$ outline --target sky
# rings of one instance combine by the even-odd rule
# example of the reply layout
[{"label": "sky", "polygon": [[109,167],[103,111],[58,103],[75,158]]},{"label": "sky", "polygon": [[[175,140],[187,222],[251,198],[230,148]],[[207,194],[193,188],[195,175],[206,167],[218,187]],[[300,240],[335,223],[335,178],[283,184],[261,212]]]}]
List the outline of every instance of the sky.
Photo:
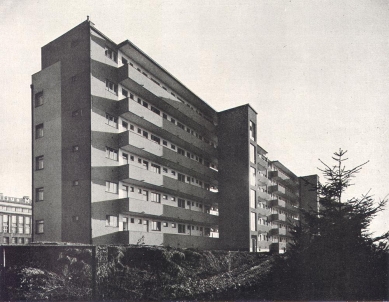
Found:
[{"label": "sky", "polygon": [[[129,39],[202,99],[218,111],[249,103],[257,112],[258,143],[267,151],[270,159],[280,161],[298,176],[319,174],[320,160],[332,165],[331,155],[341,148],[348,151],[347,168],[369,161],[354,180],[355,185],[348,189],[346,197],[358,197],[369,192],[377,201],[386,198],[389,193],[389,161],[387,148],[389,144],[389,103],[389,2],[385,0],[289,1],[245,1],[137,0],[82,0],[0,0],[0,27],[3,44],[0,59],[1,106],[0,115],[0,192],[13,197],[31,196],[31,118],[30,93],[31,75],[40,71],[40,48],[82,22],[89,16],[98,29],[117,43]],[[377,235],[389,230],[389,208],[372,222],[371,231]]]}]

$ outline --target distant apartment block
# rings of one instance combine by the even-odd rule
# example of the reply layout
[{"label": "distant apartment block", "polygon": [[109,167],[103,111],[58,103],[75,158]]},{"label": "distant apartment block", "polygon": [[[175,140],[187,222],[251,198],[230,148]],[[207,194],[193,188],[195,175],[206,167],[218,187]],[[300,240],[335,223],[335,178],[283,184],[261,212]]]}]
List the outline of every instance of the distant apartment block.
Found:
[{"label": "distant apartment block", "polygon": [[0,223],[2,227],[0,234],[0,244],[25,244],[30,243],[31,239],[32,227],[32,206],[30,198],[27,195],[21,198],[13,197],[6,196],[0,193]]},{"label": "distant apartment block", "polygon": [[94,27],[92,22],[87,20],[42,48],[42,69],[32,76],[33,197],[35,231],[32,239],[37,242],[52,241],[103,244],[138,244],[192,248],[283,252],[290,238],[290,226],[299,222],[298,207],[316,204],[316,195],[301,183],[301,179],[279,162],[267,160],[266,151],[257,144],[257,113],[249,104],[218,112],[197,96],[167,71],[127,39],[118,45]]}]

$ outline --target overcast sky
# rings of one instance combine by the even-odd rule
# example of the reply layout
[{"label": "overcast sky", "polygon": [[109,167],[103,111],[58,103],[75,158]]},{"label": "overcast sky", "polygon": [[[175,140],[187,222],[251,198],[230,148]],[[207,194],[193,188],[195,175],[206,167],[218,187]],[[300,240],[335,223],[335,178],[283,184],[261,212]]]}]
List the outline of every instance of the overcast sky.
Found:
[{"label": "overcast sky", "polygon": [[[31,128],[30,93],[31,75],[40,70],[40,48],[85,20],[88,14],[97,28],[117,43],[128,39],[155,60],[217,111],[248,103],[258,112],[258,142],[268,153],[270,159],[280,161],[299,176],[318,173],[319,159],[331,164],[331,154],[341,148],[348,150],[349,167],[370,160],[356,178],[348,196],[358,196],[370,190],[376,199],[383,199],[389,192],[388,123],[389,109],[389,2],[377,0],[369,1],[293,1],[238,1],[190,1],[186,0],[162,1],[108,0],[102,1],[44,0],[0,0],[0,26],[3,43],[0,60],[1,105],[0,116],[0,192],[6,195],[18,197],[31,194]],[[382,232],[389,229],[388,210],[374,221],[371,230]]]}]

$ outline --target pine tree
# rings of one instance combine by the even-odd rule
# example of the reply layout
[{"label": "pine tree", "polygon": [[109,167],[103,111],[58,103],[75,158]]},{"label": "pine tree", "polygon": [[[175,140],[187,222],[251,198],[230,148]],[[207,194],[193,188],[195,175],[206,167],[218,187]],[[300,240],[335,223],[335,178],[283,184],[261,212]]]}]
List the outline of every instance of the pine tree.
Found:
[{"label": "pine tree", "polygon": [[[284,258],[280,256],[274,267],[273,280],[274,296],[268,298],[279,299],[334,300],[388,299],[388,247],[386,243],[389,237],[389,232],[375,238],[369,233],[368,228],[372,220],[386,206],[387,198],[376,203],[369,193],[358,198],[344,199],[344,191],[352,185],[352,180],[361,170],[365,163],[348,170],[345,165],[347,151],[340,150],[332,157],[336,164],[331,166],[321,162],[325,167],[321,169],[326,183],[320,183],[314,186],[319,196],[319,210],[315,211],[311,209],[301,211],[301,224],[295,227],[293,232],[294,242]],[[287,285],[277,287],[276,283]]]}]

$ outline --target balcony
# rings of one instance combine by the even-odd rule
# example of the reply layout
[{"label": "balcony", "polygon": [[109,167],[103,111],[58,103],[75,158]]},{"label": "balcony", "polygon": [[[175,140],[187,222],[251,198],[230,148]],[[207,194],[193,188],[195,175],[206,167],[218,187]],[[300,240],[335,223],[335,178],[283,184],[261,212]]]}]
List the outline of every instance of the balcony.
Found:
[{"label": "balcony", "polygon": [[269,233],[269,235],[274,236],[286,236],[287,234],[286,228],[272,228]]},{"label": "balcony", "polygon": [[267,170],[268,166],[268,162],[264,159],[263,159],[261,155],[258,154],[257,157],[257,166],[258,170],[262,171]]},{"label": "balcony", "polygon": [[126,164],[128,165],[119,166],[119,180],[127,182],[133,180],[146,183],[151,184],[155,186],[163,186],[164,182],[164,178],[165,177],[160,174],[138,167]]},{"label": "balcony", "polygon": [[131,82],[133,81],[144,89],[151,93],[156,97],[161,98],[171,106],[177,110],[181,112],[186,116],[190,118],[199,125],[203,126],[209,131],[215,132],[215,126],[210,122],[206,119],[184,104],[175,97],[165,90],[160,86],[155,83],[149,78],[145,76],[138,71],[130,65],[127,64],[119,68],[118,73],[118,79],[119,83],[129,87],[133,86]]},{"label": "balcony", "polygon": [[209,191],[197,186],[188,184],[169,177],[164,176],[163,182],[163,186],[168,189],[176,192],[180,192],[186,195],[192,196],[205,200],[209,202],[214,202],[216,199],[217,195],[218,194],[213,192]]},{"label": "balcony", "polygon": [[119,103],[119,115],[129,120],[131,119],[131,115],[129,114],[130,112],[137,115],[138,116],[159,127],[162,127],[162,124],[163,118],[137,102],[129,98],[128,98],[121,100]]},{"label": "balcony", "polygon": [[278,199],[272,199],[274,200],[270,200],[268,204],[270,208],[271,207],[275,207],[286,208],[286,202],[282,200]]},{"label": "balcony", "polygon": [[257,228],[258,234],[265,234],[269,232],[272,228],[273,227],[269,225],[257,224]]},{"label": "balcony", "polygon": [[121,213],[125,212],[138,213],[144,216],[154,217],[158,219],[162,219],[167,218],[170,220],[186,223],[191,223],[195,222],[200,224],[209,225],[218,225],[218,216],[216,216],[201,212],[182,208],[165,205],[159,203],[131,198],[126,198],[122,200],[126,202],[121,205]]},{"label": "balcony", "polygon": [[[205,166],[200,163],[185,156],[183,156],[174,151],[146,138],[131,131],[127,131],[119,134],[119,147],[130,153],[140,156],[145,156],[151,160],[153,160],[162,164],[168,165],[175,169],[180,170],[180,166],[186,168],[186,170],[181,171],[201,179],[206,176],[208,181],[211,182],[217,178],[217,173],[216,171]],[[154,156],[150,156],[151,153]]]},{"label": "balcony", "polygon": [[277,171],[269,171],[269,178],[272,179],[276,180],[277,181],[285,181],[290,178],[289,177],[283,173],[279,171],[275,170]]},{"label": "balcony", "polygon": [[217,155],[217,149],[212,146],[204,141],[189,133],[183,129],[174,124],[170,121],[163,119],[163,129],[165,130],[171,135],[178,137],[188,143],[195,146],[200,149],[211,155],[216,157]]},{"label": "balcony", "polygon": [[270,186],[268,189],[270,193],[276,194],[277,195],[285,199],[286,199],[293,201],[297,201],[299,197],[299,195],[296,191],[296,194],[289,190],[284,187],[277,184],[277,185]]},{"label": "balcony", "polygon": [[269,193],[261,191],[256,192],[258,193],[258,202],[264,201],[267,202],[269,200],[271,200],[271,197]]},{"label": "balcony", "polygon": [[284,214],[271,214],[268,218],[269,221],[272,222],[286,222],[286,215]]},{"label": "balcony", "polygon": [[284,253],[286,251],[287,243],[285,242],[274,242],[270,244],[270,251],[273,252],[280,253]]},{"label": "balcony", "polygon": [[257,208],[257,212],[260,217],[268,217],[266,216],[270,215],[270,211],[269,209],[261,208]]},{"label": "balcony", "polygon": [[258,183],[260,186],[267,185],[271,182],[270,181],[266,176],[261,174],[262,173],[258,173],[257,176]]}]

